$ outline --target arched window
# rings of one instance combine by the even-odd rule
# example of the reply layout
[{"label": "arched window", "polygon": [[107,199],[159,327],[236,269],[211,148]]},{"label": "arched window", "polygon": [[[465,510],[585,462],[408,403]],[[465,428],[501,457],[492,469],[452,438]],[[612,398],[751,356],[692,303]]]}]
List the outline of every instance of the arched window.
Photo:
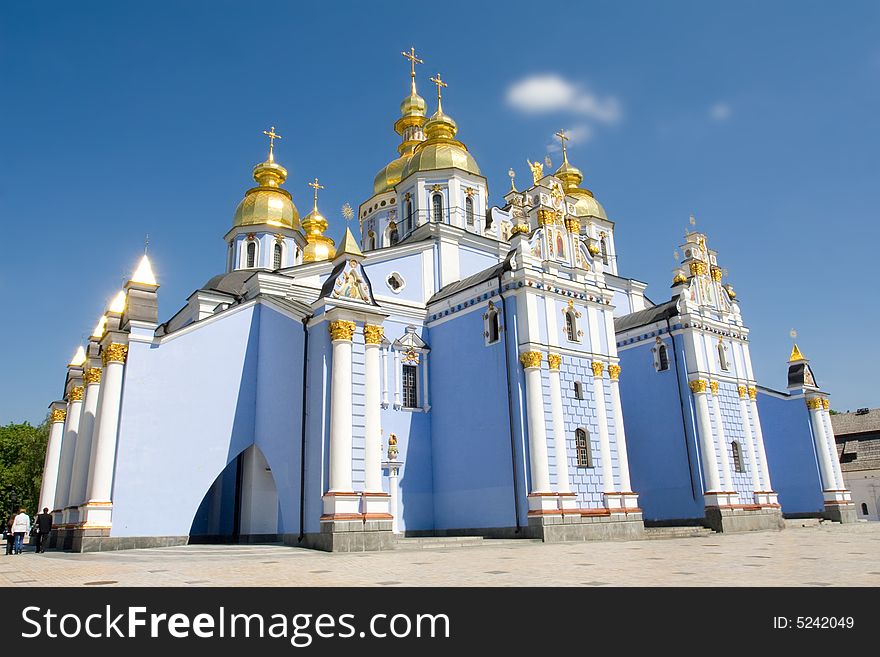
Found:
[{"label": "arched window", "polygon": [[729,370],[729,364],[726,357],[725,353],[725,349],[723,343],[719,340],[717,348],[719,359],[720,366],[722,370],[727,371]]},{"label": "arched window", "polygon": [[277,270],[282,267],[282,245],[280,242],[276,242],[274,246],[273,261],[273,268]]},{"label": "arched window", "polygon": [[475,224],[474,203],[472,197],[468,196],[465,200],[465,209],[467,226],[472,228]]},{"label": "arched window", "polygon": [[413,228],[413,208],[412,201],[408,200],[406,203],[404,224],[404,228],[405,232],[410,232]]},{"label": "arched window", "polygon": [[396,226],[390,230],[389,235],[389,241],[390,245],[396,245],[399,240],[399,234]]},{"label": "arched window", "polygon": [[669,362],[668,353],[666,345],[662,344],[658,348],[658,371],[665,371],[669,369]]},{"label": "arched window", "polygon": [[740,445],[736,440],[731,443],[732,450],[733,462],[735,471],[739,473],[744,471],[743,462],[742,449]]},{"label": "arched window", "polygon": [[246,265],[248,268],[252,268],[255,266],[256,258],[256,243],[253,241],[248,241],[246,248]]},{"label": "arched window", "polygon": [[488,312],[488,343],[491,344],[497,342],[500,338],[500,324],[499,313],[493,309]]},{"label": "arched window", "polygon": [[606,239],[603,235],[600,240],[600,251],[603,262],[606,264],[608,263],[608,252]]},{"label": "arched window", "polygon": [[593,457],[588,433],[586,429],[582,428],[577,428],[575,432],[576,451],[577,467],[582,468],[593,468]]},{"label": "arched window", "polygon": [[578,341],[577,338],[577,323],[574,311],[570,310],[565,312],[565,329],[568,340],[574,342]]},{"label": "arched window", "polygon": [[369,231],[368,236],[368,249],[372,250],[376,249],[376,237],[374,231]]},{"label": "arched window", "polygon": [[432,196],[432,221],[439,222],[443,222],[443,198],[441,194],[437,193]]},{"label": "arched window", "polygon": [[868,509],[867,504],[863,502],[862,504],[861,502],[861,513],[864,515],[868,515]]}]

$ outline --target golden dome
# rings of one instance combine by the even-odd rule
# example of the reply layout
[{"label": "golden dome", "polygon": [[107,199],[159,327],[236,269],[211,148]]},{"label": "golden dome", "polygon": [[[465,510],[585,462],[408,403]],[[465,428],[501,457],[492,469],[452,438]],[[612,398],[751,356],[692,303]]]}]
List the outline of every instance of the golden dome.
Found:
[{"label": "golden dome", "polygon": [[427,107],[425,100],[415,92],[414,86],[411,94],[402,101],[400,107],[401,117],[418,116],[424,117]]},{"label": "golden dome", "polygon": [[457,128],[455,121],[439,109],[425,124],[426,140],[418,145],[404,168],[402,179],[418,171],[426,171],[450,168],[456,168],[475,175],[481,175],[478,165],[463,143],[455,139]]},{"label": "golden dome", "polygon": [[323,235],[328,226],[328,221],[319,213],[316,204],[312,211],[302,220],[302,226],[307,243],[303,251],[303,263],[329,260],[335,256],[335,245],[332,239]]},{"label": "golden dome", "polygon": [[233,226],[270,225],[300,230],[300,217],[289,192],[279,187],[286,180],[287,174],[286,168],[270,160],[254,166],[253,177],[259,186],[248,190],[235,211]]},{"label": "golden dome", "polygon": [[562,165],[553,174],[562,181],[564,190],[567,195],[573,196],[577,199],[574,214],[579,217],[594,217],[607,220],[607,216],[603,207],[594,197],[590,190],[578,187],[583,180],[583,174],[579,169],[569,163],[564,149],[563,152],[564,156]]},{"label": "golden dome", "polygon": [[394,160],[380,170],[376,175],[374,181],[374,194],[378,194],[392,190],[395,185],[401,180],[403,171],[410,157],[409,153]]}]

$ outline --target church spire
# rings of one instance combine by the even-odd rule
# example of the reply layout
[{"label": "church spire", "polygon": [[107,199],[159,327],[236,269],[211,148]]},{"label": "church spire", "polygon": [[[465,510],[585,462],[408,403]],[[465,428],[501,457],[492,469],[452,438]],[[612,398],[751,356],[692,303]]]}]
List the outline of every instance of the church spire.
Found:
[{"label": "church spire", "polygon": [[319,190],[324,188],[316,177],[313,182],[307,183],[314,190],[314,201],[313,210],[301,221],[307,244],[303,250],[303,263],[328,260],[334,257],[335,251],[333,240],[323,234],[328,226],[328,220],[319,212],[317,204]]}]

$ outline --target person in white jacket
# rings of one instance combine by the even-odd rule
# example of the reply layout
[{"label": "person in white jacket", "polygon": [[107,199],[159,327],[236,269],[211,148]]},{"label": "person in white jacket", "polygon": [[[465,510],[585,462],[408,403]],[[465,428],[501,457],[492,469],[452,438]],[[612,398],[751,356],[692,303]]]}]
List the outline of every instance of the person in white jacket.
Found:
[{"label": "person in white jacket", "polygon": [[24,536],[29,533],[31,521],[24,508],[21,508],[13,520],[12,529],[14,538],[13,549],[13,554],[21,554]]}]

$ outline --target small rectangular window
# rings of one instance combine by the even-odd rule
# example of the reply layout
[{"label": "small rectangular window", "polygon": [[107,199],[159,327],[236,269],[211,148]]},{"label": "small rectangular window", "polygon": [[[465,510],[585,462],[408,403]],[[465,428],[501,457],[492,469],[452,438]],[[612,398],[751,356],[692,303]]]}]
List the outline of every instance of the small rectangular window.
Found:
[{"label": "small rectangular window", "polygon": [[403,365],[402,372],[403,398],[403,406],[406,408],[418,408],[417,382],[417,366],[413,365]]},{"label": "small rectangular window", "polygon": [[588,432],[582,428],[578,428],[575,433],[576,435],[576,451],[577,467],[582,468],[593,468],[593,460]]},{"label": "small rectangular window", "polygon": [[574,393],[575,399],[580,400],[584,400],[584,392],[583,383],[579,381],[575,381],[573,385],[574,389]]}]

